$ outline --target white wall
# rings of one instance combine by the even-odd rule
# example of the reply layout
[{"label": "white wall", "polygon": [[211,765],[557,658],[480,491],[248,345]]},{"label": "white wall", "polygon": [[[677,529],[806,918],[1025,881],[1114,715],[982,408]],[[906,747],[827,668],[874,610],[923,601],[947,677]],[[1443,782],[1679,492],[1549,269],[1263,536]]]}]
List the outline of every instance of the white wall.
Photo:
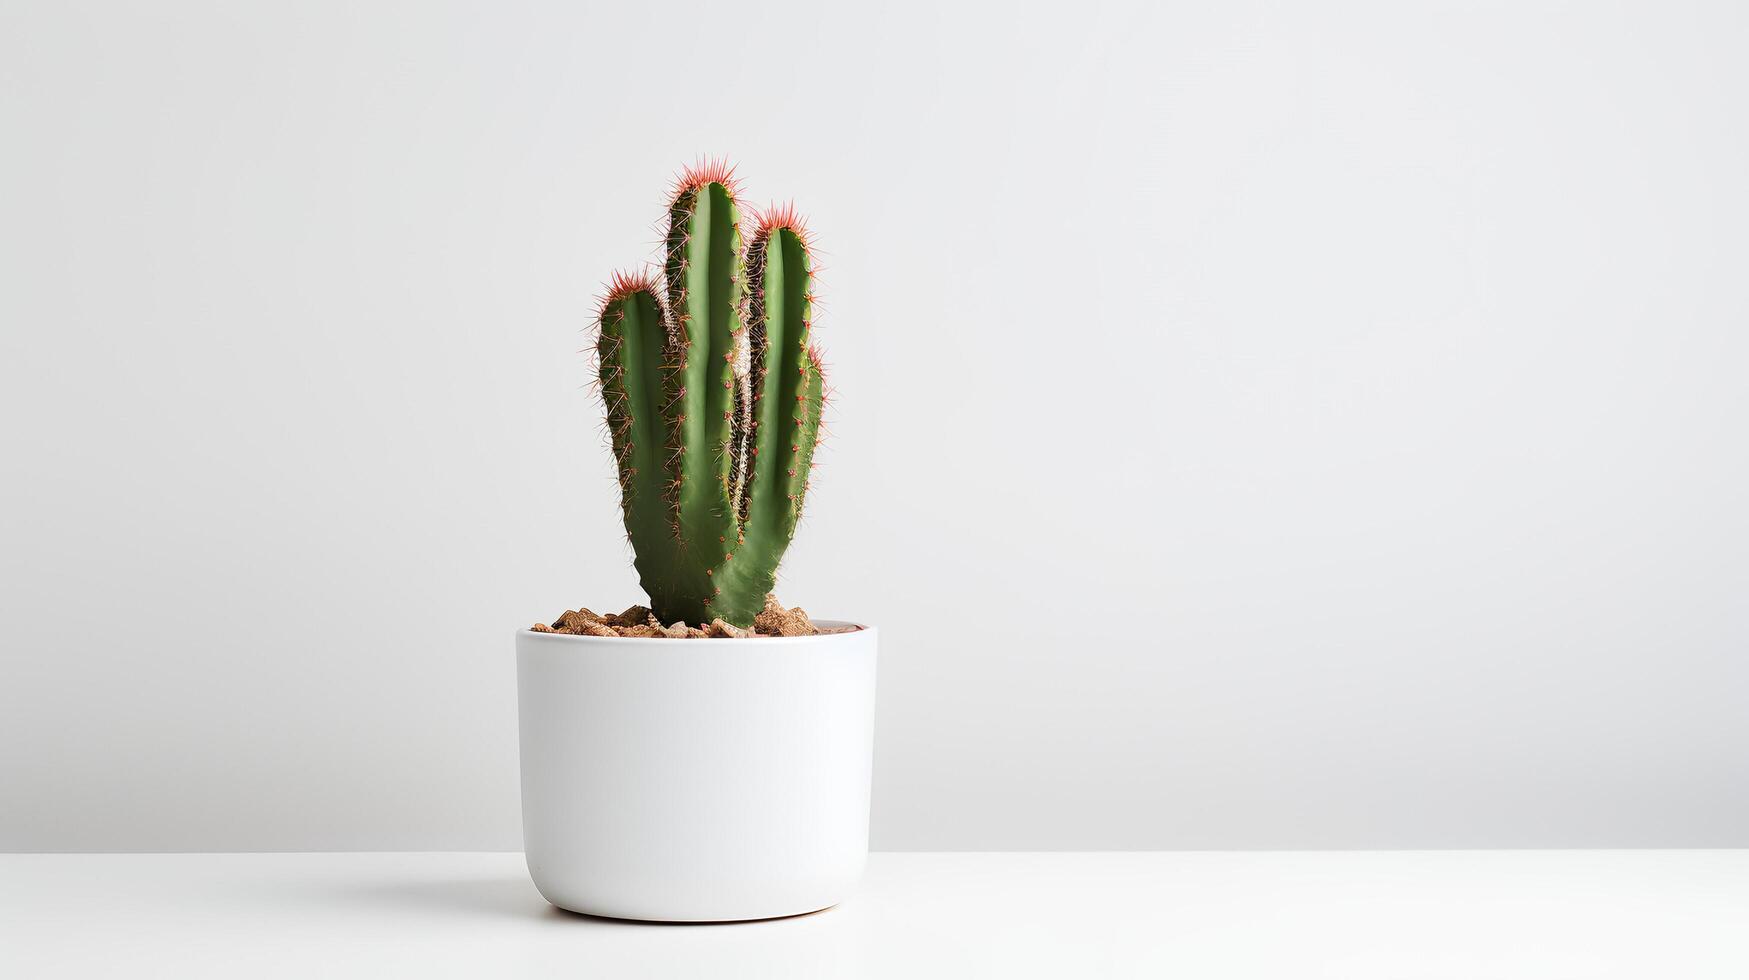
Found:
[{"label": "white wall", "polygon": [[600,609],[637,601],[582,355],[593,294],[609,270],[651,257],[668,176],[699,153],[732,154],[756,199],[795,197],[826,249],[822,330],[840,391],[833,437],[781,594],[815,613],[865,618],[885,628],[874,837],[883,849],[1749,845],[1749,191],[1749,18],[1737,4],[1061,4],[1050,10],[824,5],[43,3],[0,5],[0,643],[0,849],[517,848],[512,629],[582,602]]}]

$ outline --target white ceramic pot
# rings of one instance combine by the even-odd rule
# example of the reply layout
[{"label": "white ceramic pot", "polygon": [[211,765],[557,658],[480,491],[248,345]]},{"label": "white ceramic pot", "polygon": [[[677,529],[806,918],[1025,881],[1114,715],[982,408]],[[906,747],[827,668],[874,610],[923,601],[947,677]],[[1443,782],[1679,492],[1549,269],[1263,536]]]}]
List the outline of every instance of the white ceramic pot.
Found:
[{"label": "white ceramic pot", "polygon": [[517,634],[524,839],[528,868],[540,893],[558,907],[598,916],[661,921],[723,921],[781,917],[837,905],[853,888],[866,862],[877,637],[874,629],[793,638],[711,639],[610,638],[523,632]]}]

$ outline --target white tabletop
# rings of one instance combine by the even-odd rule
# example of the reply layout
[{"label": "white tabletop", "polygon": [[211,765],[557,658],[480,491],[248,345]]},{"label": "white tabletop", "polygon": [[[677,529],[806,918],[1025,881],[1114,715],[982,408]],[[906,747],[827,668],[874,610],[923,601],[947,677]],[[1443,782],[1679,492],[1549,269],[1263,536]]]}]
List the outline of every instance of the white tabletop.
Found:
[{"label": "white tabletop", "polygon": [[617,922],[559,912],[539,898],[516,853],[79,855],[0,855],[0,977],[113,976],[220,977],[589,977],[640,978],[1028,977],[1341,978],[1511,979],[1749,977],[1749,851],[1522,851],[1518,852],[1034,853],[876,854],[860,893],[836,909],[792,919],[733,925],[662,926]]}]

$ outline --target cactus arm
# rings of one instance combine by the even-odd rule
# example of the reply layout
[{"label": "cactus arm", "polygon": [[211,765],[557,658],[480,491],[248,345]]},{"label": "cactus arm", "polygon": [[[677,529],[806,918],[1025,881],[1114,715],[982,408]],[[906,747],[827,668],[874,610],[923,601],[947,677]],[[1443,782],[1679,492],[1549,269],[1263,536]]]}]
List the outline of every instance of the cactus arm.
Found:
[{"label": "cactus arm", "polygon": [[598,323],[597,356],[600,384],[621,490],[624,521],[644,588],[654,597],[668,594],[663,567],[675,550],[669,523],[664,462],[667,433],[661,410],[663,401],[661,363],[668,336],[667,321],[651,281],[637,277],[616,276],[609,296],[602,305]]},{"label": "cactus arm", "polygon": [[737,206],[727,184],[714,180],[681,187],[671,206],[665,271],[673,325],[666,391],[673,475],[670,497],[673,529],[677,540],[676,600],[655,610],[664,621],[707,622],[719,613],[709,608],[720,586],[714,579],[740,542],[734,512],[734,461],[731,445],[735,409],[735,346],[740,330],[740,241]]},{"label": "cactus arm", "polygon": [[810,347],[808,355],[812,369],[804,395],[805,408],[807,415],[803,428],[803,445],[798,466],[800,479],[799,485],[795,485],[795,506],[799,517],[806,493],[811,487],[811,476],[814,464],[814,455],[821,437],[827,392],[826,370],[817,348]]},{"label": "cactus arm", "polygon": [[818,429],[824,382],[807,344],[811,320],[811,263],[805,239],[792,223],[761,228],[748,253],[748,324],[751,401],[748,424],[745,474],[740,500],[744,546],[724,581],[723,607],[737,616],[757,614],[774,582],[777,567],[792,538],[800,513]]}]

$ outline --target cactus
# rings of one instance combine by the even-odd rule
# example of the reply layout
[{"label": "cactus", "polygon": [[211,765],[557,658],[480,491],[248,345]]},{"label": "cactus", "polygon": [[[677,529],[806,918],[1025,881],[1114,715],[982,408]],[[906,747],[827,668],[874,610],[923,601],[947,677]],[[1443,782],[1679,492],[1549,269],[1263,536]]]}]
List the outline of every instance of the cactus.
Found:
[{"label": "cactus", "polygon": [[660,621],[705,624],[715,619],[746,628],[762,608],[800,516],[818,435],[826,381],[818,353],[810,345],[812,263],[807,232],[790,206],[766,211],[743,249],[734,172],[723,164],[706,164],[683,171],[672,194],[662,274],[616,274],[600,309],[597,348],[599,380],[621,490],[624,521],[642,584]]}]

